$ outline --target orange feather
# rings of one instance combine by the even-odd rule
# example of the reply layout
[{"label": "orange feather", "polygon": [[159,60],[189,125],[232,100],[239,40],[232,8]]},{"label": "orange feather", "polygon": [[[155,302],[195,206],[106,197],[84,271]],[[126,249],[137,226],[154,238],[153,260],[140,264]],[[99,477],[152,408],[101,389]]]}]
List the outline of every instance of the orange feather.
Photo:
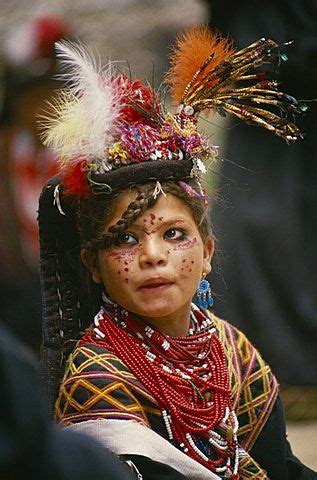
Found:
[{"label": "orange feather", "polygon": [[208,26],[196,26],[188,29],[181,35],[177,39],[170,58],[172,64],[166,75],[165,81],[171,85],[171,94],[175,103],[180,104],[186,87],[206,59],[213,53],[214,56],[210,63],[204,71],[204,74],[212,70],[218,65],[229,58],[234,52],[231,41],[223,37],[218,33],[213,34]]}]

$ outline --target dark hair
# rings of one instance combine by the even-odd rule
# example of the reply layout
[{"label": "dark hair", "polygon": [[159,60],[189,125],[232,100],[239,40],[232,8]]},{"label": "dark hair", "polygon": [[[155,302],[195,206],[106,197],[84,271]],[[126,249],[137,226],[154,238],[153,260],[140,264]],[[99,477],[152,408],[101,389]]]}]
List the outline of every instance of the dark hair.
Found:
[{"label": "dark hair", "polygon": [[[110,246],[116,239],[118,235],[132,225],[135,220],[150,207],[156,203],[161,193],[156,196],[155,193],[156,182],[151,182],[146,184],[131,186],[129,190],[124,190],[112,196],[108,199],[103,195],[95,195],[89,200],[82,201],[79,211],[79,224],[82,248],[91,248],[91,249]],[[161,184],[163,190],[165,194],[171,194],[184,201],[189,207],[203,240],[212,235],[212,229],[207,210],[201,197],[194,195],[190,195],[180,184],[170,181]],[[116,224],[110,226],[105,234],[101,234],[104,226],[111,213],[112,207],[114,203],[123,193],[132,190],[136,190],[137,194],[135,199],[130,203],[120,219]],[[186,182],[197,194],[199,190],[197,182],[191,180]]]}]

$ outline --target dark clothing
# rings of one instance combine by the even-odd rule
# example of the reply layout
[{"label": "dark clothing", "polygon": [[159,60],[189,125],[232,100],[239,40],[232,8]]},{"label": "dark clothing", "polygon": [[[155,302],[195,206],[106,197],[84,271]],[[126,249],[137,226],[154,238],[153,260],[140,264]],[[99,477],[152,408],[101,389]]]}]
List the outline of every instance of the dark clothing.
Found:
[{"label": "dark clothing", "polygon": [[269,480],[317,480],[317,474],[310,469],[304,466],[293,454],[289,443],[286,438],[284,413],[282,403],[279,397],[275,404],[270,416],[259,437],[250,451],[251,456],[269,473]]},{"label": "dark clothing", "polygon": [[62,431],[49,425],[48,416],[40,390],[40,385],[34,360],[29,351],[10,334],[5,328],[0,327],[0,369],[2,390],[0,397],[1,425],[0,430],[0,480],[19,480],[30,478],[34,480],[82,480],[90,478],[101,480],[127,480],[132,478],[112,455],[102,446],[87,436],[69,431]]}]

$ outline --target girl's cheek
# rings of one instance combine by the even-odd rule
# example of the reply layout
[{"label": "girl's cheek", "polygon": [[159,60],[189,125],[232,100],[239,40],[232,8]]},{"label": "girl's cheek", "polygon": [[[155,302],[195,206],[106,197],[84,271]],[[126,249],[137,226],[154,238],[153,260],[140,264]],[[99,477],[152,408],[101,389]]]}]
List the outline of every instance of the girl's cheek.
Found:
[{"label": "girl's cheek", "polygon": [[131,249],[122,251],[112,250],[107,253],[107,263],[112,274],[124,283],[128,283],[133,274],[133,265],[137,258],[137,254],[140,248],[136,248],[132,250]]},{"label": "girl's cheek", "polygon": [[177,264],[177,268],[180,273],[186,276],[188,276],[197,269],[198,262],[196,256],[196,251],[199,244],[197,237],[188,240],[180,243],[174,246],[170,251],[173,255],[175,259]]},{"label": "girl's cheek", "polygon": [[185,256],[187,257],[182,258],[179,263],[178,266],[178,270],[179,270],[181,274],[188,276],[195,270],[196,261],[190,256]]}]

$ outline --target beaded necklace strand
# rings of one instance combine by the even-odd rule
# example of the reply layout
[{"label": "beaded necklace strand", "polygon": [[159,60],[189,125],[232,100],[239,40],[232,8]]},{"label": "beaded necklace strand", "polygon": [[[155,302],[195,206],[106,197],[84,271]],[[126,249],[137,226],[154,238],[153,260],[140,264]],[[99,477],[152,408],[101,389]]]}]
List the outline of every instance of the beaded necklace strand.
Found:
[{"label": "beaded necklace strand", "polygon": [[230,404],[230,379],[224,349],[216,334],[216,330],[210,319],[192,303],[189,334],[185,336],[171,337],[146,324],[139,318],[113,303],[108,303],[94,318],[94,330],[85,334],[82,341],[101,345],[119,357],[156,400],[161,411],[169,440],[188,455],[215,473],[224,474],[225,478],[239,479],[238,470],[237,418]]}]

